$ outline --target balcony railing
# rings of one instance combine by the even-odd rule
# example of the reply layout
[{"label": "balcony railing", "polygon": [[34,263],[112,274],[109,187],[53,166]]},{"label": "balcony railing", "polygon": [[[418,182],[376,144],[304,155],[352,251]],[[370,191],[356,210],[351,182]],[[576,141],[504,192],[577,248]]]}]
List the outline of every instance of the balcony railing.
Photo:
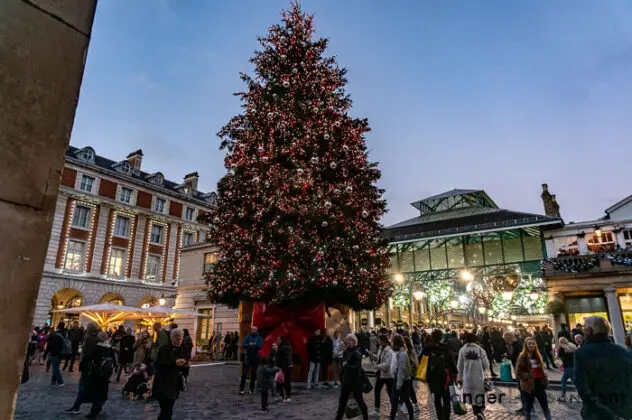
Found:
[{"label": "balcony railing", "polygon": [[632,251],[623,251],[621,252],[612,252],[597,254],[564,256],[548,259],[543,261],[543,276],[550,278],[558,277],[581,276],[599,274],[611,274],[628,271],[632,275]]}]

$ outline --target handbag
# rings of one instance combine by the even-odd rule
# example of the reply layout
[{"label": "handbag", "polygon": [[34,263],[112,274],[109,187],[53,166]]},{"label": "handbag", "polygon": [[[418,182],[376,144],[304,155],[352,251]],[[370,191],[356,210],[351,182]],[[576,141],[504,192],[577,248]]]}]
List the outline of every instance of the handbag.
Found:
[{"label": "handbag", "polygon": [[488,378],[485,378],[484,381],[484,388],[485,392],[489,392],[493,391],[494,387],[494,385],[492,381]]},{"label": "handbag", "polygon": [[276,374],[274,380],[275,378],[275,382],[280,385],[284,384],[285,380],[283,371],[281,370],[279,370]]},{"label": "handbag", "polygon": [[361,372],[362,388],[362,392],[365,394],[369,393],[373,390],[373,386],[370,381],[364,369],[363,368]]},{"label": "handbag", "polygon": [[427,355],[423,355],[417,369],[415,377],[417,380],[424,381],[425,383],[426,380],[428,364],[429,357]]}]

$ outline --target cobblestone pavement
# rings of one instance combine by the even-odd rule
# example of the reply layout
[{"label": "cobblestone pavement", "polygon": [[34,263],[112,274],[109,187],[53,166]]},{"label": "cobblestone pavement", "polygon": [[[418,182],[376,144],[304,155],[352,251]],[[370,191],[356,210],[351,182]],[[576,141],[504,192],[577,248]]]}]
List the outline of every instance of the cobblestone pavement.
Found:
[{"label": "cobblestone pavement", "polygon": [[[260,394],[241,396],[237,394],[239,367],[232,365],[207,365],[192,367],[189,383],[189,390],[181,395],[175,406],[174,418],[178,420],[191,419],[263,419],[334,419],[340,390],[329,388],[307,391],[304,387],[296,386],[293,391],[292,403],[278,403],[271,396],[270,413],[259,414]],[[73,418],[62,412],[71,406],[76,395],[78,375],[64,372],[65,387],[57,389],[50,388],[50,373],[46,374],[41,367],[31,367],[31,380],[22,386],[18,397],[15,418],[19,420],[34,419],[43,420]],[[157,418],[159,410],[157,402],[147,403],[122,399],[120,391],[123,386],[123,378],[120,383],[111,383],[109,399],[100,418],[114,419],[144,420]],[[514,398],[517,390],[503,389],[499,390],[506,394],[502,404],[488,404],[486,411],[487,418],[493,420],[522,418],[511,413],[519,407],[519,401]],[[558,403],[551,392],[551,405],[554,419],[574,420],[579,418],[580,402]],[[427,390],[423,384],[419,384],[417,392],[422,409],[416,414],[415,420],[436,419]],[[388,419],[389,403],[383,390],[381,419]],[[468,415],[452,417],[465,420],[475,419],[468,407]],[[373,405],[373,394],[365,395],[371,413]],[[81,418],[89,412],[89,405],[83,405]],[[406,415],[399,414],[398,419],[406,419]],[[379,418],[374,414],[373,419]]]}]

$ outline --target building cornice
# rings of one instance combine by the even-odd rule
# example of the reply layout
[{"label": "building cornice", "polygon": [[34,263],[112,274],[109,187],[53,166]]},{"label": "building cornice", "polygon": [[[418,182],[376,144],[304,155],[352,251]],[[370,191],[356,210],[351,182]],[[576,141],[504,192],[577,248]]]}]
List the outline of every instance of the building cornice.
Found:
[{"label": "building cornice", "polygon": [[174,286],[149,283],[134,279],[122,280],[116,280],[99,277],[88,273],[78,274],[72,274],[62,271],[56,271],[45,269],[42,275],[50,278],[62,280],[71,280],[110,285],[114,285],[124,287],[128,287],[145,289],[158,290],[167,293],[176,293],[176,287]]}]

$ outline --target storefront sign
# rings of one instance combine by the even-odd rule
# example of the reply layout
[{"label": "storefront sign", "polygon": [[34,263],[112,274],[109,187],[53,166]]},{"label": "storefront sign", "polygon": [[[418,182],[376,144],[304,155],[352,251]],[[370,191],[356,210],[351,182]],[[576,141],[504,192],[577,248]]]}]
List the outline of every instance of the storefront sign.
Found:
[{"label": "storefront sign", "polygon": [[567,313],[571,314],[594,313],[607,312],[606,304],[605,300],[603,296],[593,296],[591,297],[568,297],[563,300],[565,304]]}]

